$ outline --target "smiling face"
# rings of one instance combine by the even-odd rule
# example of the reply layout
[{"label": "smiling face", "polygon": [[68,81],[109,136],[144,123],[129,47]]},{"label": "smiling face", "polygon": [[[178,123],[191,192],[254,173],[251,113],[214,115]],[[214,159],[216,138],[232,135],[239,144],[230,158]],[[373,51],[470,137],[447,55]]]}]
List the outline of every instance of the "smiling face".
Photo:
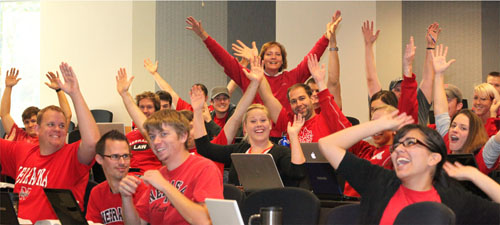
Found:
[{"label": "smiling face", "polygon": [[66,119],[63,113],[49,109],[43,113],[39,126],[38,125],[39,141],[41,146],[49,146],[53,149],[58,149],[62,148],[65,143],[67,131],[66,124]]},{"label": "smiling face", "polygon": [[[402,144],[400,144],[395,148],[391,154],[391,158],[397,177],[404,183],[416,183],[433,181],[431,180],[437,164],[441,161],[441,156],[439,153],[431,152],[428,148],[417,142],[410,141],[406,147]],[[402,142],[410,140],[414,138],[420,142],[425,143],[424,137],[420,131],[416,129],[414,129],[407,132],[398,142]]]},{"label": "smiling face", "polygon": [[34,137],[38,136],[37,129],[36,130],[37,125],[36,121],[37,119],[37,115],[34,115],[27,119],[24,119],[23,122],[25,129],[26,133],[32,137]]},{"label": "smiling face", "polygon": [[451,123],[448,134],[449,136],[449,147],[452,152],[461,150],[467,140],[468,134],[469,134],[470,122],[469,118],[466,115],[462,114],[458,114]]},{"label": "smiling face", "polygon": [[213,98],[212,102],[214,109],[217,113],[225,113],[228,111],[229,107],[230,100],[229,96],[228,96],[224,94],[220,94]]},{"label": "smiling face", "polygon": [[[124,177],[127,175],[130,166],[130,162],[131,156],[126,159],[121,157],[117,160],[97,154],[96,157],[97,162],[101,165],[105,174],[108,179],[112,179],[116,181],[120,181]],[[119,140],[107,139],[105,142],[104,155],[118,155],[122,156],[130,153],[129,146],[125,140]]]},{"label": "smiling face", "polygon": [[483,93],[474,92],[473,103],[474,109],[474,111],[480,118],[490,112],[489,111],[493,101],[492,100],[487,94]]},{"label": "smiling face", "polygon": [[288,93],[290,105],[294,114],[300,114],[306,119],[304,120],[309,120],[311,117],[315,115],[312,99],[309,96],[306,91],[303,87],[298,87],[291,90],[290,89],[289,95]]},{"label": "smiling face", "polygon": [[271,47],[267,48],[267,49],[264,54],[263,61],[265,71],[271,74],[275,74],[279,72],[280,69],[283,64],[283,60],[281,52],[281,49],[276,45],[272,45]]},{"label": "smiling face", "polygon": [[269,135],[271,128],[271,122],[267,114],[264,110],[260,109],[253,109],[248,111],[246,116],[246,120],[244,121],[243,128],[246,133],[251,141],[269,141]]},{"label": "smiling face", "polygon": [[185,143],[187,140],[187,133],[181,134],[183,135],[178,135],[176,131],[172,126],[163,124],[161,130],[155,129],[148,131],[148,133],[152,147],[154,153],[161,162],[165,164],[164,162],[168,161],[169,158],[173,157],[177,154],[182,151],[186,151],[185,148]]}]

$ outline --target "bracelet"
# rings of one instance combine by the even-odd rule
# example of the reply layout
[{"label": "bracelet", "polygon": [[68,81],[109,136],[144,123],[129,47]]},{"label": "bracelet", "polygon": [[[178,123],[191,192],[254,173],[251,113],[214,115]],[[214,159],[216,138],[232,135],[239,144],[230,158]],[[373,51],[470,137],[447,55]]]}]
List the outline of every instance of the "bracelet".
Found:
[{"label": "bracelet", "polygon": [[436,48],[428,47],[425,49],[430,50],[434,50]]},{"label": "bracelet", "polygon": [[54,91],[59,92],[61,91],[61,88],[59,88]]},{"label": "bracelet", "polygon": [[333,47],[329,48],[329,51],[339,51],[339,48],[337,47]]}]

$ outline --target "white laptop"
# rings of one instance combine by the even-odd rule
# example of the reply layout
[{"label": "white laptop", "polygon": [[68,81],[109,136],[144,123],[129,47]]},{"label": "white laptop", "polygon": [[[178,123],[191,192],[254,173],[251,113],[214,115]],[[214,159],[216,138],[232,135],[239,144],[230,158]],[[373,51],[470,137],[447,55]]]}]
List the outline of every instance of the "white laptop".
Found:
[{"label": "white laptop", "polygon": [[244,224],[237,202],[234,200],[214,199],[210,198],[206,198],[205,203],[209,212],[210,217],[213,225],[244,225]]}]

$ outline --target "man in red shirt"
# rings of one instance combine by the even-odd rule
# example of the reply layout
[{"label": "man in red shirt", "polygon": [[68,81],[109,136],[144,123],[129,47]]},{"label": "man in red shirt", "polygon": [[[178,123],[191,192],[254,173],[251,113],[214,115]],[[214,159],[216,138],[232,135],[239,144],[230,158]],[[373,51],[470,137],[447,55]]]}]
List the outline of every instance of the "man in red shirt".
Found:
[{"label": "man in red shirt", "polygon": [[[19,71],[12,67],[11,70],[7,72],[5,82],[5,90],[1,102],[0,117],[4,128],[6,132],[6,137],[5,139],[13,141],[24,141],[29,143],[38,144],[38,134],[36,130],[37,120],[37,115],[40,110],[38,107],[33,106],[26,108],[22,114],[22,119],[25,129],[19,128],[10,114],[12,88],[22,79],[18,77]],[[64,92],[60,89],[56,80],[59,76],[58,72],[56,76],[53,72],[48,72],[47,77],[51,83],[45,83],[48,87],[56,91],[60,105],[60,106],[64,113],[68,124],[71,119],[71,110],[70,108]]]},{"label": "man in red shirt", "polygon": [[[121,179],[127,175],[130,164],[131,154],[127,139],[124,134],[114,130],[103,135],[96,145],[96,154],[95,159],[103,168],[106,180],[93,188],[88,202],[87,209],[86,219],[96,223],[118,225],[123,224],[122,205],[121,197],[118,190]],[[133,196],[134,205],[144,192],[148,190],[146,185],[142,183],[138,186],[137,191]]]},{"label": "man in red shirt", "polygon": [[99,130],[79,88],[78,82],[72,68],[66,63],[62,63],[60,67],[65,83],[57,79],[60,89],[71,97],[78,120],[81,137],[81,141],[70,144],[65,143],[68,123],[63,111],[58,106],[49,106],[41,110],[37,117],[37,131],[39,135],[39,143],[35,145],[25,142],[14,142],[0,139],[0,161],[2,168],[2,173],[16,178],[14,192],[19,193],[19,206],[18,217],[31,220],[33,224],[38,220],[58,219],[42,189],[47,188],[70,189],[82,209],[85,189],[89,178],[89,171],[94,162],[95,152],[95,145],[99,137]]}]

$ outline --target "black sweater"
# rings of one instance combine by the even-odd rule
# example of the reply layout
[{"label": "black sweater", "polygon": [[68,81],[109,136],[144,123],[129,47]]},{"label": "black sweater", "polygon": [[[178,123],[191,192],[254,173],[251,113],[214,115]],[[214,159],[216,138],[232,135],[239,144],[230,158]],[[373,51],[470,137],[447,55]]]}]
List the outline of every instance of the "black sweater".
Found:
[{"label": "black sweater", "polygon": [[[363,159],[358,158],[350,153],[346,153],[337,170],[361,196],[361,209],[359,219],[360,224],[379,224],[384,211],[387,205],[401,184],[394,171],[387,170],[381,167],[374,165]],[[443,204],[447,206],[455,212],[456,216],[456,224],[500,224],[500,205],[496,203],[486,200],[464,190],[460,185],[450,182],[451,178],[444,175],[442,177],[443,182],[433,184],[439,195]]]},{"label": "black sweater", "polygon": [[[251,147],[250,144],[245,141],[236,144],[228,145],[219,145],[211,143],[206,135],[195,140],[196,147],[198,153],[203,156],[217,162],[224,163],[226,168],[230,166],[228,182],[235,185],[240,185],[237,174],[231,160],[230,153],[244,153]],[[283,182],[285,186],[298,186],[300,180],[304,177],[306,172],[303,164],[299,165],[293,164],[291,161],[291,152],[289,148],[278,145],[274,145],[268,153],[272,155],[277,167]]]}]

